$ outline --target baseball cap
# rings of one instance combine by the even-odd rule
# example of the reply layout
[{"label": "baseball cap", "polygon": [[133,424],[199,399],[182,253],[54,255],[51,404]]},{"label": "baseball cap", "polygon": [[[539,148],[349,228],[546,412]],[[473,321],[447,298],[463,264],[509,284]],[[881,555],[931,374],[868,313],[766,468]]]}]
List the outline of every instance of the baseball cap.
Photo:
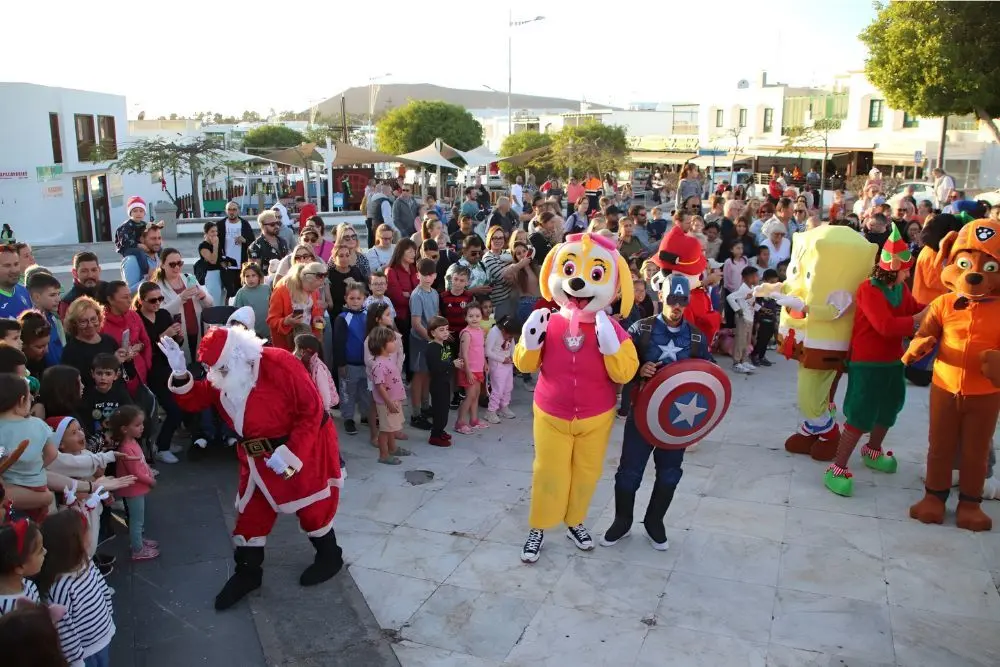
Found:
[{"label": "baseball cap", "polygon": [[673,275],[669,278],[668,287],[668,292],[666,298],[667,305],[674,304],[679,304],[686,305],[690,299],[690,283],[687,277],[680,275]]}]

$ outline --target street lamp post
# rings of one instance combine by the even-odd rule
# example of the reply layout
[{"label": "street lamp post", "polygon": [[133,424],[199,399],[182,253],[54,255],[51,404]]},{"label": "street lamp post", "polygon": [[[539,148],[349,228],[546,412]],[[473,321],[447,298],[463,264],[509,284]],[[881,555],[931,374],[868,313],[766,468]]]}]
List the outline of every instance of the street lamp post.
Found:
[{"label": "street lamp post", "polygon": [[374,135],[373,120],[374,110],[380,86],[375,84],[376,81],[389,77],[392,73],[387,73],[382,75],[369,78],[369,110],[368,117],[369,149],[374,151]]},{"label": "street lamp post", "polygon": [[508,31],[508,76],[507,99],[508,131],[508,135],[512,135],[512,110],[511,105],[512,83],[512,32],[513,28],[544,20],[545,16],[537,16],[533,18],[524,20],[513,21],[510,9],[508,15],[509,20]]}]

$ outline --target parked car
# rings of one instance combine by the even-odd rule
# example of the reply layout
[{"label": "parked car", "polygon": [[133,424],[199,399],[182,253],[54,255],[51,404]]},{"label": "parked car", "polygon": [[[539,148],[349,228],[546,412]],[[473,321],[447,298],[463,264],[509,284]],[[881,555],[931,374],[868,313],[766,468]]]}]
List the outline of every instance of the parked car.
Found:
[{"label": "parked car", "polygon": [[1000,205],[1000,189],[995,189],[982,192],[973,197],[976,201],[980,200],[988,202],[992,206]]},{"label": "parked car", "polygon": [[914,190],[913,196],[918,203],[923,200],[935,201],[933,189],[933,184],[925,181],[908,181],[901,184],[890,193],[888,200],[894,209],[899,200],[903,198],[908,188],[912,186]]}]

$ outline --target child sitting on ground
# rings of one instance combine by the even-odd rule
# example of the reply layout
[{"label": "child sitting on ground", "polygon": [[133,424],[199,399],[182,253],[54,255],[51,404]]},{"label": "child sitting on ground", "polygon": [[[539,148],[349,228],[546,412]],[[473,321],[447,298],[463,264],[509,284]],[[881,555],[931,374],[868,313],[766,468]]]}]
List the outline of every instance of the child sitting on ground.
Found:
[{"label": "child sitting on ground", "polygon": [[374,388],[374,397],[379,424],[379,463],[399,466],[401,462],[398,456],[406,456],[411,453],[407,450],[395,445],[395,435],[403,429],[402,402],[405,398],[405,389],[402,382],[400,370],[392,356],[396,351],[396,332],[385,327],[375,327],[368,338],[368,347],[374,359],[372,367],[372,376]]},{"label": "child sitting on ground", "polygon": [[5,488],[7,500],[11,502],[13,511],[38,521],[46,516],[55,496],[49,490],[45,467],[55,459],[58,453],[52,430],[39,418],[30,416],[31,400],[28,382],[25,378],[11,373],[1,373],[0,378],[0,445],[6,452],[15,452],[22,441],[28,441],[27,447],[16,461],[0,475]]},{"label": "child sitting on ground", "polygon": [[514,368],[512,359],[514,340],[518,333],[518,328],[512,316],[504,315],[488,335],[485,344],[485,353],[488,363],[491,392],[489,396],[488,409],[485,418],[489,423],[500,424],[501,418],[512,419],[516,416],[509,408],[514,380]]},{"label": "child sitting on ground", "polygon": [[156,486],[156,480],[145,461],[139,442],[143,432],[145,416],[141,409],[132,405],[126,405],[119,408],[108,421],[108,430],[116,451],[125,455],[118,464],[120,474],[135,476],[136,480],[133,484],[117,492],[118,496],[124,499],[128,512],[129,535],[133,561],[151,560],[159,557],[158,542],[144,538],[145,514],[146,497],[151,489]]}]

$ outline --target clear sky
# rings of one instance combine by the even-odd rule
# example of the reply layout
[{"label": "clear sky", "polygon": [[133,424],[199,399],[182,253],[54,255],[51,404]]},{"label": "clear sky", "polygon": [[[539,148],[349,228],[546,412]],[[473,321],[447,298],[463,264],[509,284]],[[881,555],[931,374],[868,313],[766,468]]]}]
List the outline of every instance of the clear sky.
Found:
[{"label": "clear sky", "polygon": [[545,16],[545,20],[513,29],[513,91],[624,105],[636,101],[695,101],[713,86],[729,87],[766,69],[770,80],[802,85],[828,83],[833,74],[861,67],[866,53],[856,36],[875,14],[870,0],[838,0],[809,3],[756,3],[734,0],[622,3],[605,0],[496,0],[484,3],[461,0],[362,2],[303,0],[288,2],[225,2],[221,0],[168,0],[164,2],[50,0],[46,2],[12,2],[5,10],[4,58],[0,59],[0,79],[126,94],[131,118],[144,109],[148,117],[208,110],[236,115],[243,110],[301,110],[350,86],[367,85],[370,77],[391,73],[383,82],[430,83],[452,87],[507,90],[507,10],[516,20]]}]

